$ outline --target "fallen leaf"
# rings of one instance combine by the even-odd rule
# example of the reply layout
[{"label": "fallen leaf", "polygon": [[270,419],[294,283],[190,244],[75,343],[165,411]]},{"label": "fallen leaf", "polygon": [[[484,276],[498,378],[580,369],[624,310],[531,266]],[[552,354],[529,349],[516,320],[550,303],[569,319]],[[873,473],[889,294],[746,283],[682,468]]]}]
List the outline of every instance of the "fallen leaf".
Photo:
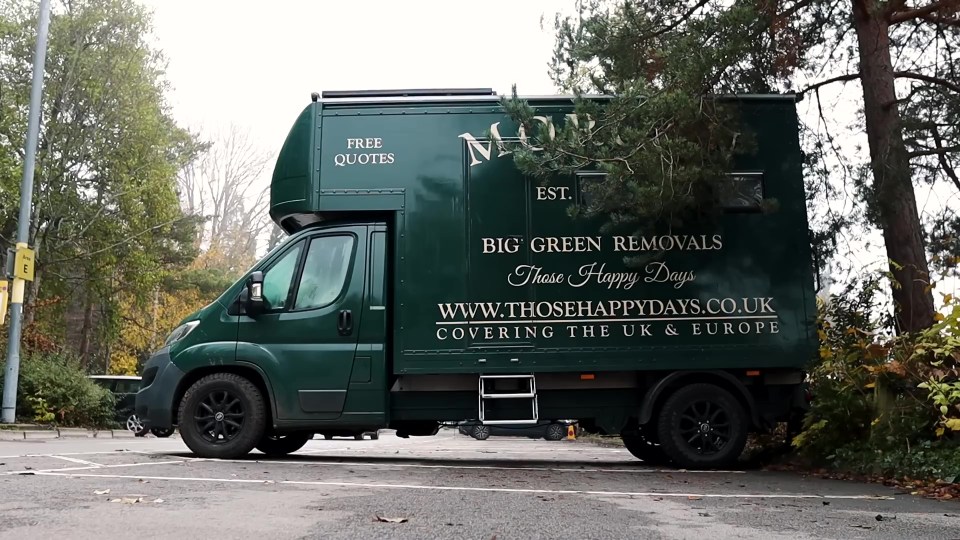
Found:
[{"label": "fallen leaf", "polygon": [[159,498],[156,499],[151,502],[158,503],[163,503],[164,501],[163,499]]},{"label": "fallen leaf", "polygon": [[393,518],[383,517],[379,515],[375,516],[376,521],[390,523],[403,523],[408,521],[407,518],[399,517],[401,518]]},{"label": "fallen leaf", "polygon": [[110,489],[105,489],[103,490],[95,490],[94,493],[96,495],[104,495],[110,493]]},{"label": "fallen leaf", "polygon": [[702,498],[703,497],[692,495],[690,496],[688,496],[688,500],[701,500]]}]

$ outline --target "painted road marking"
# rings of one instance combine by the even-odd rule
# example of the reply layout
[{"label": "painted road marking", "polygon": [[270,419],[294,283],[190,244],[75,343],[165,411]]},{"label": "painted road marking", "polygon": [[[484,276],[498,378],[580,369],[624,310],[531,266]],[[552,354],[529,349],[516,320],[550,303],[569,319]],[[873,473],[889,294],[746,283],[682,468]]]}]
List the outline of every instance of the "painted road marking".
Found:
[{"label": "painted road marking", "polygon": [[89,466],[96,468],[98,467],[102,467],[102,465],[94,462],[89,461],[67,456],[61,455],[49,455],[50,458],[58,459],[78,464]]},{"label": "painted road marking", "polygon": [[460,464],[452,465],[375,462],[328,462],[306,461],[270,460],[214,459],[196,458],[191,461],[234,463],[282,464],[287,465],[333,466],[396,468],[460,469],[473,469],[507,471],[515,470],[520,471],[578,472],[591,473],[625,473],[708,474],[745,474],[746,471],[720,470],[655,469],[572,468],[566,467],[493,466]]},{"label": "painted road marking", "polygon": [[123,450],[105,451],[77,452],[55,453],[33,453],[13,455],[0,456],[0,459],[13,459],[22,458],[45,457],[70,456],[104,455],[110,454],[117,455],[127,453],[132,453],[151,454],[156,452],[150,452],[121,449]]},{"label": "painted road marking", "polygon": [[152,465],[159,465],[180,464],[186,462],[183,460],[178,460],[174,461],[158,461],[134,463],[73,467],[50,469],[15,471],[7,471],[0,474],[4,476],[10,476],[40,474],[59,472],[78,471],[101,469],[125,468]]},{"label": "painted road marking", "polygon": [[67,477],[159,480],[193,482],[254,484],[275,484],[367,488],[404,489],[438,491],[459,491],[511,493],[591,495],[643,497],[698,498],[733,499],[821,499],[846,500],[894,500],[894,496],[872,495],[842,495],[741,493],[735,494],[713,493],[691,493],[606,491],[584,490],[562,490],[519,488],[474,487],[464,486],[432,486],[412,484],[396,484],[284,480],[280,481],[231,478],[176,477],[154,476],[138,476],[107,474],[89,474],[53,472],[36,472],[37,475]]}]

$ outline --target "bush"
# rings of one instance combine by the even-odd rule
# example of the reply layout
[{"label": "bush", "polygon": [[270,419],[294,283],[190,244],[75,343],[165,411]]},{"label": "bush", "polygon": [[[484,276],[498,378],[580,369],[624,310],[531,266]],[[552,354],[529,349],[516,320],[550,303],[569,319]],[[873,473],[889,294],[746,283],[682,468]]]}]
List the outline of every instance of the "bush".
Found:
[{"label": "bush", "polygon": [[810,383],[814,398],[802,431],[792,442],[803,457],[813,464],[856,473],[960,482],[960,306],[951,295],[943,295],[943,307],[934,326],[922,332],[894,335],[890,323],[873,318],[879,280],[868,280],[865,284],[850,287],[841,295],[821,304],[819,325],[820,353],[810,370]]},{"label": "bush", "polygon": [[[17,418],[24,422],[51,423],[62,426],[105,427],[113,424],[115,415],[115,398],[111,393],[88,378],[78,361],[70,357],[53,354],[29,354],[21,357],[17,406]],[[5,369],[0,372],[0,382],[5,374]]]}]

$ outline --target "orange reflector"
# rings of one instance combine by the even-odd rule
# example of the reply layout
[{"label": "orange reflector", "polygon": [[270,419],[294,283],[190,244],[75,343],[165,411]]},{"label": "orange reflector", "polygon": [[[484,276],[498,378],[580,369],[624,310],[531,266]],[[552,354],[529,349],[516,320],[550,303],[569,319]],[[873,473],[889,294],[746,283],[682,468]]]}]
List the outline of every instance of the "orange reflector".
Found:
[{"label": "orange reflector", "polygon": [[750,370],[746,372],[747,377],[748,376],[758,376],[760,375],[760,371],[758,370]]},{"label": "orange reflector", "polygon": [[581,374],[580,377],[581,380],[593,380],[595,379],[595,375],[593,374]]}]

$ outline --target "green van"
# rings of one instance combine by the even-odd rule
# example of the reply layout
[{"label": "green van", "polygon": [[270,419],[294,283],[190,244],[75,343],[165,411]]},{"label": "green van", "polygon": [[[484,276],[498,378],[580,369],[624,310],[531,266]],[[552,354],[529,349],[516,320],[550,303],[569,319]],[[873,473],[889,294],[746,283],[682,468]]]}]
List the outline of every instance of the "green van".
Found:
[{"label": "green van", "polygon": [[[553,179],[544,186],[519,173],[510,155],[511,144],[525,144],[524,133],[509,120],[492,90],[329,92],[315,95],[292,125],[275,165],[270,192],[270,215],[289,235],[214,302],[185,319],[144,367],[136,412],[149,427],[177,427],[186,445],[200,457],[235,458],[256,449],[273,456],[296,451],[317,433],[361,433],[389,427],[402,437],[434,435],[443,421],[470,420],[486,425],[512,425],[573,418],[587,431],[621,435],[628,449],[643,461],[695,468],[732,466],[742,451],[748,434],[794,418],[804,407],[804,367],[816,351],[814,286],[794,96],[737,96],[743,119],[756,134],[759,148],[730,171],[741,192],[723,203],[728,211],[714,226],[691,225],[643,238],[568,215],[569,207],[587,198],[584,186],[604,179],[593,171]],[[544,122],[576,122],[569,96],[528,97]],[[658,254],[639,267],[625,264],[625,256]],[[760,209],[764,197],[778,200],[775,212]]]}]

